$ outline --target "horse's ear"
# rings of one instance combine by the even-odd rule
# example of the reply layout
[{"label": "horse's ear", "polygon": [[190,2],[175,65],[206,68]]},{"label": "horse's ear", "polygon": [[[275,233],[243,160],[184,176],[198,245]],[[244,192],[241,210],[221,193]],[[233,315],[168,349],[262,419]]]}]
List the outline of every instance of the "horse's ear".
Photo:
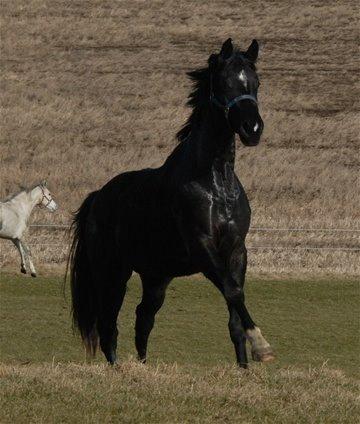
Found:
[{"label": "horse's ear", "polygon": [[257,40],[254,39],[248,48],[244,55],[252,62],[256,62],[258,56],[259,50],[259,45],[257,41]]},{"label": "horse's ear", "polygon": [[233,53],[233,47],[232,40],[233,39],[229,38],[223,43],[220,53],[220,55],[223,60],[230,58]]},{"label": "horse's ear", "polygon": [[42,180],[40,184],[44,187],[48,186],[47,185],[47,181],[46,180]]}]

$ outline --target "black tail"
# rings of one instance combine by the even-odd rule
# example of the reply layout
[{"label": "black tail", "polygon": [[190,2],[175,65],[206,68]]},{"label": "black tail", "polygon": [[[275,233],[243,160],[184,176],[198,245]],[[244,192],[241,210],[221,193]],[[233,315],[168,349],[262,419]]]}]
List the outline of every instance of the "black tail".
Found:
[{"label": "black tail", "polygon": [[96,327],[98,311],[96,289],[94,281],[91,276],[89,259],[86,247],[86,227],[89,211],[97,192],[96,191],[89,194],[76,213],[72,225],[74,235],[70,251],[69,261],[70,267],[70,279],[72,299],[72,313],[74,326],[78,328],[84,343],[88,352],[94,355],[98,345],[98,335]]}]

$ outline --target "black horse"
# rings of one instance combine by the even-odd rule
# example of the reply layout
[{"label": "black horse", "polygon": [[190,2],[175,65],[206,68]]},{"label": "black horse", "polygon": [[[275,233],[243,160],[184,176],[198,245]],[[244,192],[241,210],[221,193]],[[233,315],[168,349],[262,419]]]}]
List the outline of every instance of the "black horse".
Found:
[{"label": "black horse", "polygon": [[166,288],[174,277],[201,272],[214,283],[225,298],[230,313],[229,326],[231,339],[234,344],[238,365],[247,367],[246,338],[250,341],[253,359],[259,361],[268,361],[274,358],[272,350],[249,314],[244,301],[244,284],[247,262],[245,238],[249,228],[251,212],[245,192],[234,171],[235,147],[235,132],[245,146],[258,145],[263,128],[263,123],[258,110],[257,93],[259,84],[255,64],[258,54],[258,43],[254,39],[245,53],[234,49],[230,38],[223,45],[219,54],[210,55],[207,67],[188,73],[195,85],[187,103],[193,108],[189,119],[177,135],[179,143],[161,167],[124,173],[115,177],[99,190],[88,195],[76,214],[74,221],[75,232],[70,258],[73,319],[89,351],[95,353],[98,342],[109,363],[115,363],[117,342],[117,317],[124,298],[127,282],[133,270],[140,274],[143,288],[142,300],[136,310],[136,347],[139,359],[145,363],[148,338],[154,324],[155,315],[164,302]]}]

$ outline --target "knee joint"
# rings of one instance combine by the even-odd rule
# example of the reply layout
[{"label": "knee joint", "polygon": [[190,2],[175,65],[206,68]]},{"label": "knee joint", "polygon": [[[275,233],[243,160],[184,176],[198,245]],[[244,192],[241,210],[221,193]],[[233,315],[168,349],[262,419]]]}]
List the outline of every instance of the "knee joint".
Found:
[{"label": "knee joint", "polygon": [[225,291],[225,297],[228,302],[233,305],[236,304],[244,302],[244,293],[241,287],[235,287]]}]

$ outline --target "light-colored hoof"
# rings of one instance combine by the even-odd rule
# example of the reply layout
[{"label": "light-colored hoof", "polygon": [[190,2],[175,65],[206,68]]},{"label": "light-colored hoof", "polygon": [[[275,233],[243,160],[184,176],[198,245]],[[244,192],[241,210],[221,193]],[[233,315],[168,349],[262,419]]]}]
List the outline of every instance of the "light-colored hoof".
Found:
[{"label": "light-colored hoof", "polygon": [[252,358],[254,361],[261,362],[270,362],[275,360],[275,355],[270,346],[266,348],[258,350],[254,350],[250,353],[252,353]]}]

